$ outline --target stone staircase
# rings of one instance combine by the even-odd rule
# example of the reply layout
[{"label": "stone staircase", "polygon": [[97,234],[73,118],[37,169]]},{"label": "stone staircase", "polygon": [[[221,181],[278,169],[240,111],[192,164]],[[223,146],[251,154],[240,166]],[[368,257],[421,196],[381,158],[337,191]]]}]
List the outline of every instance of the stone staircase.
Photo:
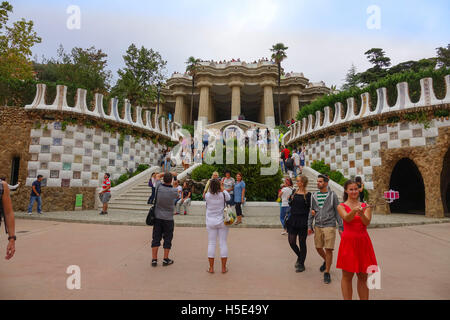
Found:
[{"label": "stone staircase", "polygon": [[[148,181],[150,178],[150,174],[148,177],[144,177],[141,179],[132,187],[125,192],[115,196],[112,193],[112,198],[110,202],[109,201],[108,211],[124,211],[146,213],[148,212],[150,205],[147,204],[147,201],[151,194],[151,189],[148,185]],[[171,169],[171,172],[177,172],[178,175],[185,170],[182,166],[178,166]]]},{"label": "stone staircase", "polygon": [[[304,175],[308,178],[308,182],[307,189],[306,187],[307,192],[312,192],[310,193],[316,192],[318,191],[317,184],[317,176],[316,176],[311,173],[304,171],[303,174]],[[292,179],[294,187],[296,187],[296,182],[295,178]],[[283,178],[289,178],[289,176],[288,174],[284,174]]]},{"label": "stone staircase", "polygon": [[[150,207],[146,202],[151,194],[151,189],[148,185],[148,180],[150,176],[144,177],[138,181],[134,185],[124,192],[116,196],[113,196],[109,204],[108,212],[126,212],[143,214],[143,215],[147,214]],[[275,202],[247,202],[243,207],[243,213],[245,217],[275,217],[279,215],[279,203]],[[205,202],[201,201],[193,201],[188,210],[189,215],[194,216],[204,216],[206,211]],[[309,181],[307,188],[307,192],[314,192],[318,191],[316,182],[318,176],[304,169],[304,175],[308,177]],[[178,166],[171,170],[179,173],[183,172],[183,166]],[[338,194],[340,201],[342,196]]]}]

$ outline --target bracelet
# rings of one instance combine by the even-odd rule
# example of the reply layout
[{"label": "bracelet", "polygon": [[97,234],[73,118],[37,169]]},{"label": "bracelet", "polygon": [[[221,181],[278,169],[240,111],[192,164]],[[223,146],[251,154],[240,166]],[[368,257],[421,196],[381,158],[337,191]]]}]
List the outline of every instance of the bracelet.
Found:
[{"label": "bracelet", "polygon": [[8,241],[12,239],[14,239],[16,242],[17,237],[16,239],[16,236],[9,236],[8,239]]}]

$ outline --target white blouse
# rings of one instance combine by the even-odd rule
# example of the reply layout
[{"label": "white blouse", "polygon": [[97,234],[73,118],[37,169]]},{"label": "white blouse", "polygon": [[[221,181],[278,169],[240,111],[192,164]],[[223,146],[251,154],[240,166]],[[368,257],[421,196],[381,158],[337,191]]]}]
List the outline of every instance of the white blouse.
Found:
[{"label": "white blouse", "polygon": [[224,203],[224,198],[225,196],[225,201],[229,201],[231,198],[228,192],[225,190],[216,194],[212,194],[208,191],[205,196],[206,204],[206,226],[209,227],[217,226],[224,223],[223,217]]}]

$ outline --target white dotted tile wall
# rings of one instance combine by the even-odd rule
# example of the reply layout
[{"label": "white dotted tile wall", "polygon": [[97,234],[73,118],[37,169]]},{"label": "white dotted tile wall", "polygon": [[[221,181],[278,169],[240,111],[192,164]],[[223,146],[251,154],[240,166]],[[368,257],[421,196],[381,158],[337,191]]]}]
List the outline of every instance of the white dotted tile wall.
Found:
[{"label": "white dotted tile wall", "polygon": [[151,140],[141,138],[136,141],[134,137],[127,135],[122,147],[118,144],[119,133],[114,137],[111,133],[96,129],[83,126],[68,126],[64,132],[59,121],[47,124],[47,129],[31,129],[31,141],[29,151],[32,159],[28,162],[28,175],[26,184],[31,185],[38,175],[43,175],[46,180],[46,185],[50,187],[98,187],[105,172],[109,172],[112,179],[116,179],[128,170],[135,170],[139,164],[158,165],[158,160],[161,155],[163,146],[159,144],[155,145]]},{"label": "white dotted tile wall", "polygon": [[382,165],[380,154],[380,149],[392,149],[404,147],[419,147],[435,144],[438,136],[438,128],[450,126],[450,120],[435,120],[431,122],[430,128],[425,129],[423,124],[411,123],[399,123],[392,125],[384,125],[365,130],[361,132],[344,134],[330,137],[317,141],[305,144],[307,150],[305,159],[307,166],[311,165],[313,161],[322,160],[329,165],[332,170],[338,170],[346,177],[354,178],[356,176],[361,176],[367,189],[373,190],[373,167]]}]

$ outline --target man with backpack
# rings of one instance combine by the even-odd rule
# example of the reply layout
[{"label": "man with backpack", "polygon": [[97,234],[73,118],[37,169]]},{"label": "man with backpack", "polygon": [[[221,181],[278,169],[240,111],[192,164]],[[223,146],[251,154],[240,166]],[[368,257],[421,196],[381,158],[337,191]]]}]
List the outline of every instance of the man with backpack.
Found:
[{"label": "man with backpack", "polygon": [[[319,175],[317,181],[318,192],[314,192],[311,198],[311,208],[308,219],[308,235],[314,234],[314,240],[316,249],[318,253],[324,260],[323,264],[320,268],[320,272],[324,272],[324,283],[328,285],[331,281],[330,270],[333,258],[333,252],[335,244],[336,232],[336,224],[339,228],[339,234],[341,235],[343,228],[343,222],[337,210],[339,203],[338,196],[328,188],[329,177],[325,175]],[[315,224],[313,228],[313,220]]]},{"label": "man with backpack", "polygon": [[37,175],[37,180],[32,183],[32,190],[30,196],[30,202],[28,208],[28,214],[31,215],[32,213],[33,205],[36,200],[37,204],[37,208],[38,214],[42,214],[42,208],[41,187],[41,183],[43,179],[43,175]]},{"label": "man with backpack", "polygon": [[[165,172],[156,175],[156,182],[154,186],[156,188],[155,197],[155,218],[153,228],[151,248],[152,246],[152,266],[157,267],[158,250],[161,245],[161,240],[164,239],[163,247],[164,249],[164,257],[162,265],[167,267],[175,262],[169,258],[169,253],[171,249],[174,229],[174,220],[173,215],[175,208],[175,200],[178,195],[177,189],[173,188],[172,183],[177,174],[176,172],[171,173]],[[159,181],[163,177],[163,182]]]},{"label": "man with backpack", "polygon": [[8,185],[5,181],[0,181],[0,225],[2,221],[2,219],[5,224],[5,229],[8,235],[8,242],[5,259],[8,260],[14,256],[15,252],[15,243],[16,239],[15,232],[15,224],[14,213],[12,207],[12,202],[10,197],[10,193]]}]

